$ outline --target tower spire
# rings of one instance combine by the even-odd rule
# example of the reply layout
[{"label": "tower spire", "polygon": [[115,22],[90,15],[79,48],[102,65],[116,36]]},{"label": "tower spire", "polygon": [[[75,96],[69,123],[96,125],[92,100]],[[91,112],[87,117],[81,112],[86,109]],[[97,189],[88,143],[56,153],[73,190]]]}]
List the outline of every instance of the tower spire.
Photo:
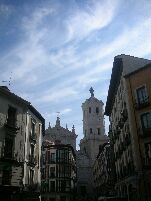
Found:
[{"label": "tower spire", "polygon": [[75,126],[73,125],[72,129],[72,133],[75,133]]}]

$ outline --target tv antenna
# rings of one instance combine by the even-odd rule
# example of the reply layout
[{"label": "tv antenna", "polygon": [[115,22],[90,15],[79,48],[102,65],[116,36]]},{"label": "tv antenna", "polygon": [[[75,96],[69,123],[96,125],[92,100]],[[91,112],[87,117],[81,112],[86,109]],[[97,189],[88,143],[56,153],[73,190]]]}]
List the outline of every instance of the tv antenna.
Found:
[{"label": "tv antenna", "polygon": [[8,83],[9,87],[11,85],[12,77],[12,71],[11,74],[9,78],[9,80],[2,80],[3,83]]}]

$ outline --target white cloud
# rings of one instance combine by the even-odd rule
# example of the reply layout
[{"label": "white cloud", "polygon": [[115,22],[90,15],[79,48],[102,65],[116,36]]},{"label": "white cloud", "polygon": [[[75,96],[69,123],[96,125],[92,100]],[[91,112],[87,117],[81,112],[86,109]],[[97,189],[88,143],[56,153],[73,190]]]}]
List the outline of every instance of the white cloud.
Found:
[{"label": "white cloud", "polygon": [[116,14],[115,10],[116,10],[118,3],[118,1],[117,0],[115,1],[108,0],[104,1],[91,1],[91,4],[87,4],[87,6],[85,10],[77,9],[67,21],[67,23],[66,21],[69,37],[70,40],[75,39],[79,39],[87,36],[92,32],[96,30],[98,30],[110,24],[113,19],[115,14]]},{"label": "white cloud", "polygon": [[72,97],[78,93],[72,88],[70,87],[67,88],[60,88],[59,90],[59,87],[56,91],[52,90],[54,91],[47,91],[47,94],[40,98],[39,101],[42,102],[60,102],[65,98],[71,97],[72,95]]}]

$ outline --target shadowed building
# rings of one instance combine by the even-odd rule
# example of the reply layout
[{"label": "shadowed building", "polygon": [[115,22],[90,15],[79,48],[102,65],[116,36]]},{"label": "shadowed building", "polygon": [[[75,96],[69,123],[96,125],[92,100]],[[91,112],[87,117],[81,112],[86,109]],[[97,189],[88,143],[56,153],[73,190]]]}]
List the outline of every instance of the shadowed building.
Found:
[{"label": "shadowed building", "polygon": [[74,201],[76,196],[75,194],[76,186],[76,157],[75,152],[72,146],[59,143],[60,142],[53,143],[48,141],[44,141],[43,144],[42,158],[43,162],[42,167],[42,201]]},{"label": "shadowed building", "polygon": [[119,55],[114,58],[114,60],[111,78],[106,106],[105,110],[105,114],[109,116],[110,123],[109,132],[110,141],[114,155],[115,164],[116,172],[116,181],[115,186],[118,196],[127,198],[127,200],[131,201],[135,201],[139,200],[144,201],[149,201],[151,196],[150,195],[151,189],[150,182],[151,174],[150,170],[151,166],[150,160],[151,156],[151,108],[150,104],[151,88],[151,81],[150,77],[151,73],[151,61],[146,59],[139,58],[127,55]]},{"label": "shadowed building", "polygon": [[114,196],[114,169],[112,166],[112,159],[111,148],[109,143],[106,143],[101,146],[100,147],[99,152],[96,159],[93,167],[94,185],[96,193],[97,199],[98,199],[101,197],[105,197]]},{"label": "shadowed building", "polygon": [[40,114],[30,103],[11,92],[7,87],[0,87],[0,198],[3,200],[16,200],[39,200],[40,194],[41,175],[40,170],[41,144],[41,136],[44,129],[44,119]]}]

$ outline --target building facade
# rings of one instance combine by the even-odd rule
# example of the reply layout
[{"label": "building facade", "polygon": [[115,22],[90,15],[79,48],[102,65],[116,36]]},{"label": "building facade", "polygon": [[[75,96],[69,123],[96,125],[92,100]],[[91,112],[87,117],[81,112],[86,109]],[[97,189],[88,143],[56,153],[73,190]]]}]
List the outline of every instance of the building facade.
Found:
[{"label": "building facade", "polygon": [[60,125],[60,119],[61,118],[57,117],[56,123],[54,127],[51,127],[49,122],[49,125],[45,132],[45,136],[44,136],[43,140],[47,140],[52,142],[56,142],[57,140],[60,141],[61,144],[70,144],[74,149],[76,152],[76,141],[77,135],[76,135],[74,126],[73,124],[72,131],[70,131],[67,127],[66,125],[66,128],[65,128]]},{"label": "building facade", "polygon": [[[140,126],[140,132],[136,125],[136,124],[141,122],[140,117],[141,111],[136,109],[138,104],[136,97],[137,97],[137,87],[140,88],[141,84],[146,86],[145,82],[150,89],[149,81],[149,77],[147,84],[146,82],[146,78],[142,72],[142,69],[151,62],[150,60],[139,58],[127,55],[119,55],[114,58],[114,60],[111,78],[105,111],[105,114],[109,116],[110,123],[109,132],[110,142],[114,156],[114,161],[116,172],[116,177],[115,188],[118,196],[123,197],[130,201],[138,200],[147,201],[146,194],[141,186],[142,183],[141,180],[143,177],[145,169],[142,169],[143,160],[142,156],[146,157],[145,156],[142,150],[145,150],[144,146],[144,142],[141,137],[140,133],[142,133],[142,126]],[[133,85],[134,86],[130,85],[132,80]],[[136,74],[139,72],[141,74]],[[149,111],[149,107],[147,110]],[[139,147],[143,147],[142,149]]]},{"label": "building facade", "polygon": [[43,144],[43,153],[42,160],[43,158],[42,171],[42,201],[74,201],[76,196],[76,157],[75,152],[72,146],[70,145],[65,145],[61,144],[57,141],[58,142],[54,143],[48,141],[44,141]]},{"label": "building facade", "polygon": [[47,201],[73,201],[76,197],[75,193],[76,189],[76,155],[76,141],[77,135],[76,135],[74,126],[73,124],[72,131],[71,131],[66,127],[67,128],[62,127],[60,123],[60,119],[58,116],[54,127],[51,127],[49,122],[49,125],[45,132],[45,136],[43,138],[43,144],[42,177],[42,200]]},{"label": "building facade", "polygon": [[91,97],[85,101],[82,105],[83,115],[83,132],[84,136],[82,140],[81,138],[80,145],[80,149],[77,153],[77,196],[78,194],[77,200],[94,200],[95,198],[94,186],[93,177],[93,165],[99,152],[99,146],[107,142],[108,140],[107,136],[105,135],[104,122],[103,106],[103,102],[94,97],[94,91],[92,87],[91,86],[90,91]]},{"label": "building facade", "polygon": [[106,143],[101,146],[93,167],[94,185],[96,193],[96,196],[97,200],[101,197],[105,197],[114,196],[114,178],[112,165],[111,152],[111,148],[109,143]]},{"label": "building facade", "polygon": [[138,173],[138,189],[140,192],[139,196],[140,196],[142,200],[149,201],[151,198],[151,98],[151,81],[150,77],[151,73],[151,62],[150,64],[145,66],[137,71],[136,71],[125,76],[128,94],[129,107],[130,115],[130,121],[134,123],[130,127],[132,134],[133,132],[132,140],[135,145],[134,155],[136,166],[136,170]]},{"label": "building facade", "polygon": [[[40,185],[41,181],[40,170],[40,163],[39,159],[41,156],[41,142],[42,128],[44,131],[44,119],[34,107],[28,102],[14,94],[6,87],[0,87],[0,198],[7,200],[32,200],[32,198],[37,198],[34,200],[39,200],[40,192]],[[31,122],[34,121],[34,129]],[[31,148],[31,144],[33,144],[33,148]]]}]

